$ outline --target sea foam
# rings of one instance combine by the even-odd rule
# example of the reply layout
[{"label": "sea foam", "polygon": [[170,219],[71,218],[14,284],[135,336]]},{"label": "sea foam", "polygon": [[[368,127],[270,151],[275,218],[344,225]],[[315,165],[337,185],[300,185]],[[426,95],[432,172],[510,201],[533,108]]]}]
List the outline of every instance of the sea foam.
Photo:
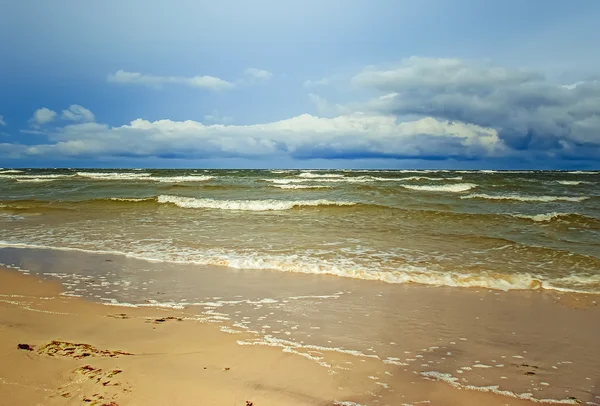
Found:
[{"label": "sea foam", "polygon": [[219,200],[204,198],[196,198],[166,195],[161,195],[156,199],[160,203],[168,203],[176,205],[183,208],[195,208],[214,209],[231,210],[254,211],[271,211],[288,210],[295,207],[314,206],[348,206],[355,205],[355,202],[341,201],[334,201],[321,199],[317,200],[303,200],[299,201],[289,200],[276,200],[272,199],[260,200]]},{"label": "sea foam", "polygon": [[[346,262],[324,261],[307,257],[293,258],[283,255],[273,255],[256,253],[214,252],[203,252],[193,255],[183,252],[160,252],[153,248],[147,251],[137,250],[133,252],[33,244],[0,241],[0,247],[29,248],[117,255],[144,260],[151,262],[180,263],[203,265],[214,265],[242,269],[266,269],[283,272],[327,275],[400,284],[419,284],[435,286],[474,287],[505,291],[512,290],[536,290],[540,289],[600,294],[597,288],[599,281],[599,276],[585,276],[567,277],[560,279],[547,279],[543,277],[526,273],[505,274],[484,272],[473,273],[443,272],[431,271],[425,268],[407,265],[395,271],[381,271],[377,269],[366,269],[362,266]],[[563,287],[565,283],[570,287]]]},{"label": "sea foam", "polygon": [[527,202],[545,202],[560,201],[581,202],[590,198],[586,196],[578,196],[574,197],[570,196],[554,196],[542,195],[538,196],[522,195],[500,195],[478,194],[469,194],[471,195],[461,196],[461,199],[478,199],[501,200],[509,200]]},{"label": "sea foam", "polygon": [[478,186],[471,183],[459,183],[457,184],[429,185],[404,185],[406,184],[399,185],[404,188],[412,190],[420,191],[437,192],[455,192],[453,193],[464,192],[470,190]]}]

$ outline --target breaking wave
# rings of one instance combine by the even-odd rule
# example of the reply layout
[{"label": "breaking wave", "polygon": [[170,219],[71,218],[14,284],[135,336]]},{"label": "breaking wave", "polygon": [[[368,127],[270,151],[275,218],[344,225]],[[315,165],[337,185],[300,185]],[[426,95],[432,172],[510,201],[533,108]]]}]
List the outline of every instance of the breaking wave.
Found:
[{"label": "breaking wave", "polygon": [[564,185],[572,185],[589,184],[593,184],[592,182],[580,181],[561,180],[557,181],[557,183]]},{"label": "breaking wave", "polygon": [[0,241],[0,247],[43,249],[119,255],[153,262],[182,263],[223,266],[240,269],[263,269],[283,272],[327,275],[397,284],[417,284],[434,286],[467,287],[483,288],[506,291],[513,290],[554,290],[567,292],[600,293],[597,289],[600,279],[598,275],[587,276],[583,275],[570,276],[557,279],[548,279],[528,273],[507,274],[487,272],[469,273],[432,271],[422,267],[406,265],[396,271],[381,271],[377,269],[369,269],[347,262],[341,263],[291,256],[254,253],[218,252],[199,252],[194,254],[187,252],[162,252],[155,249],[128,252],[109,250],[22,243]]},{"label": "breaking wave", "polygon": [[220,200],[204,198],[196,198],[166,195],[161,195],[156,199],[160,203],[166,203],[173,204],[182,208],[196,208],[249,211],[273,211],[288,210],[296,207],[315,206],[351,206],[356,204],[355,202],[323,200],[305,200],[301,201],[268,199],[264,200]]},{"label": "breaking wave", "polygon": [[317,189],[330,188],[329,186],[321,185],[310,185],[290,184],[275,184],[277,185],[272,185],[270,186],[282,189]]},{"label": "breaking wave", "polygon": [[478,186],[470,183],[460,183],[458,184],[432,185],[399,185],[403,187],[403,188],[420,191],[437,192],[451,192],[455,193],[468,191]]},{"label": "breaking wave", "polygon": [[22,173],[25,171],[19,170],[2,170],[1,172],[0,170],[0,174],[11,174]]},{"label": "breaking wave", "polygon": [[153,176],[149,173],[134,173],[112,172],[77,172],[77,176],[97,180],[122,180],[149,181],[170,183],[185,182],[202,182],[213,179],[213,176],[202,175],[196,176],[191,175],[183,176]]},{"label": "breaking wave", "polygon": [[298,177],[305,178],[344,178],[344,175],[338,174],[320,174],[309,172],[303,172],[298,175]]},{"label": "breaking wave", "polygon": [[569,197],[571,196],[553,196],[543,195],[539,196],[521,195],[499,195],[477,194],[469,194],[471,195],[461,196],[461,199],[477,199],[500,200],[507,200],[527,202],[546,202],[559,201],[580,202],[589,199],[589,197],[585,196]]}]

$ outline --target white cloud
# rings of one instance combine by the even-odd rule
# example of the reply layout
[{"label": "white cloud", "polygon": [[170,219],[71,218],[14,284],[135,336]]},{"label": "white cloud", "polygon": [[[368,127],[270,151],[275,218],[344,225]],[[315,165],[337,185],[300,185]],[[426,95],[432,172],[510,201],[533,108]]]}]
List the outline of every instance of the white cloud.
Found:
[{"label": "white cloud", "polygon": [[254,79],[261,80],[266,80],[270,79],[273,75],[272,73],[266,70],[259,69],[255,68],[247,68],[244,72],[245,75]]},{"label": "white cloud", "polygon": [[113,74],[110,74],[107,79],[109,82],[121,84],[139,85],[157,88],[161,88],[166,85],[181,85],[196,88],[218,91],[234,88],[234,84],[219,78],[211,76],[196,76],[192,77],[170,76],[159,76],[148,74],[144,74],[136,72],[128,72],[123,70],[119,70]]},{"label": "white cloud", "polygon": [[74,104],[70,106],[67,110],[63,110],[61,117],[66,120],[75,121],[85,122],[94,121],[95,117],[93,113],[89,110],[79,105]]},{"label": "white cloud", "polygon": [[32,118],[31,117],[30,122],[34,127],[38,127],[41,125],[49,123],[55,120],[57,116],[56,112],[45,107],[44,107],[35,111]]},{"label": "white cloud", "polygon": [[5,126],[7,125],[5,121],[4,122],[4,118],[3,115],[0,115],[0,126]]},{"label": "white cloud", "polygon": [[569,153],[576,151],[584,156],[600,153],[600,81],[582,81],[569,85],[560,85],[547,80],[542,74],[521,69],[499,67],[489,63],[473,62],[456,59],[441,59],[412,57],[389,69],[370,67],[354,76],[351,83],[361,87],[381,91],[383,95],[362,104],[354,104],[354,108],[381,114],[389,114],[401,117],[432,117],[442,120],[458,121],[496,129],[500,138],[511,148],[520,151],[553,151]]},{"label": "white cloud", "polygon": [[412,158],[439,159],[444,157],[467,158],[486,156],[495,156],[503,151],[504,147],[494,130],[466,124],[441,121],[430,118],[397,124],[396,117],[355,113],[331,118],[323,118],[305,114],[285,120],[255,125],[207,125],[193,121],[181,121],[163,120],[152,122],[139,118],[126,125],[115,127],[92,122],[68,125],[49,133],[50,144],[30,146],[15,146],[23,156],[52,157],[146,157],[199,159],[204,158],[265,158],[269,157],[298,159],[339,158],[353,159],[366,158]]}]

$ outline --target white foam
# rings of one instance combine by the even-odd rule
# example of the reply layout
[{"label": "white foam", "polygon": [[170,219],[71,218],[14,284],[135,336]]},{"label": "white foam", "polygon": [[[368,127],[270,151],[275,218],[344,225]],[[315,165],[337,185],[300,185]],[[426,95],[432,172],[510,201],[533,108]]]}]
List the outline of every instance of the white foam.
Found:
[{"label": "white foam", "polygon": [[249,211],[271,211],[288,210],[296,207],[313,206],[348,206],[355,205],[355,202],[323,200],[305,200],[299,201],[266,199],[268,200],[219,200],[204,198],[196,198],[166,195],[160,195],[157,199],[159,203],[167,203],[174,204],[183,208],[196,208]]},{"label": "white foam", "polygon": [[153,176],[149,173],[112,172],[77,172],[77,176],[97,180],[125,180],[150,181],[167,183],[190,182],[202,182],[213,179],[215,177],[206,175],[192,176]]},{"label": "white foam", "polygon": [[148,180],[166,183],[192,182],[204,182],[210,180],[214,178],[214,176],[202,175],[198,176],[184,176],[162,177],[152,177],[148,178]]},{"label": "white foam", "polygon": [[557,181],[557,183],[564,185],[572,185],[589,184],[593,184],[593,182],[579,181],[561,180]]},{"label": "white foam", "polygon": [[305,178],[344,178],[344,175],[338,174],[321,174],[310,172],[303,172],[298,175],[298,177]]},{"label": "white foam", "polygon": [[0,174],[11,174],[22,173],[25,171],[19,170],[2,170],[1,172],[0,170]]},{"label": "white foam", "polygon": [[409,176],[411,177],[397,178],[376,178],[374,179],[381,180],[397,180],[401,181],[410,180],[422,180],[437,181],[458,180],[463,180],[463,176],[451,177],[446,177],[438,178],[440,177],[434,178],[435,177],[417,176]]},{"label": "white foam", "polygon": [[561,217],[565,217],[576,214],[577,213],[568,213],[550,212],[552,213],[548,213],[533,215],[514,215],[512,216],[531,220],[537,222],[548,222],[554,219],[557,219]]},{"label": "white foam", "polygon": [[376,179],[368,176],[363,176],[359,177],[354,177],[332,178],[297,178],[275,179],[263,179],[263,181],[279,184],[285,184],[304,183],[309,182],[332,183],[357,183],[374,182]]},{"label": "white foam", "polygon": [[135,202],[150,201],[155,199],[153,198],[123,198],[111,197],[110,200],[115,201],[131,202]]},{"label": "white foam", "polygon": [[319,185],[309,185],[289,184],[277,184],[275,185],[271,185],[272,187],[276,187],[282,189],[316,189],[329,188],[329,186]]},{"label": "white foam", "polygon": [[17,182],[29,183],[33,183],[52,182],[56,180],[57,179],[39,178],[29,178],[27,179],[16,179]]},{"label": "white foam", "polygon": [[117,172],[77,172],[76,175],[80,177],[87,178],[103,180],[119,180],[136,179],[148,177],[152,175],[149,173],[139,173]]},{"label": "white foam", "polygon": [[[362,266],[348,262],[339,263],[320,260],[309,257],[290,257],[286,255],[269,255],[228,252],[202,252],[191,256],[184,252],[170,252],[162,253],[154,249],[145,251],[126,252],[110,250],[90,249],[9,242],[0,240],[0,247],[47,249],[118,255],[154,262],[178,263],[223,266],[242,269],[268,269],[284,272],[332,275],[357,279],[381,281],[388,283],[412,283],[436,286],[475,287],[498,290],[528,290],[545,289],[569,292],[598,293],[599,277],[583,275],[566,279],[556,279],[546,280],[540,276],[524,273],[506,274],[485,272],[471,273],[447,272],[438,272],[415,266],[405,265],[400,269],[384,271],[378,269],[366,269]],[[573,288],[560,287],[565,283],[573,284]]]},{"label": "white foam", "polygon": [[71,178],[75,175],[55,174],[48,174],[30,175],[8,174],[6,175],[0,175],[0,179],[14,179],[18,181],[22,181],[33,180],[33,179],[38,180],[46,179],[51,180],[69,178]]},{"label": "white foam", "polygon": [[460,183],[458,184],[430,185],[399,185],[403,187],[403,188],[420,191],[439,192],[451,192],[455,193],[464,192],[472,189],[478,186],[476,184],[468,183]]},{"label": "white foam", "polygon": [[575,399],[542,399],[536,398],[530,393],[517,393],[507,390],[502,390],[497,386],[478,386],[461,384],[458,378],[450,374],[433,371],[420,372],[422,376],[428,379],[442,381],[447,383],[456,389],[460,389],[494,393],[495,394],[520,399],[527,400],[536,403],[563,404],[577,404],[580,402]]},{"label": "white foam", "polygon": [[580,202],[590,198],[586,196],[571,197],[569,196],[552,196],[542,195],[538,196],[520,195],[499,195],[477,194],[469,194],[471,195],[461,196],[461,199],[474,199],[505,200],[510,200],[526,202],[544,202],[561,201]]}]

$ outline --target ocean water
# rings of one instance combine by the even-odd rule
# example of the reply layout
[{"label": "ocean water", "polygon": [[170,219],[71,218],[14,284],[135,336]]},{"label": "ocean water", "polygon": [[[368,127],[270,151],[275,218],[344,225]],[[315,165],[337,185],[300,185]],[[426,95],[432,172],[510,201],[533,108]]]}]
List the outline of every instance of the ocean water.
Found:
[{"label": "ocean water", "polygon": [[0,169],[0,247],[26,247],[120,254],[134,258],[167,263],[217,265],[243,269],[267,269],[278,272],[324,274],[396,284],[411,283],[440,286],[475,287],[502,290],[532,290],[545,289],[600,294],[600,171],[361,171],[243,170],[134,170]]}]

